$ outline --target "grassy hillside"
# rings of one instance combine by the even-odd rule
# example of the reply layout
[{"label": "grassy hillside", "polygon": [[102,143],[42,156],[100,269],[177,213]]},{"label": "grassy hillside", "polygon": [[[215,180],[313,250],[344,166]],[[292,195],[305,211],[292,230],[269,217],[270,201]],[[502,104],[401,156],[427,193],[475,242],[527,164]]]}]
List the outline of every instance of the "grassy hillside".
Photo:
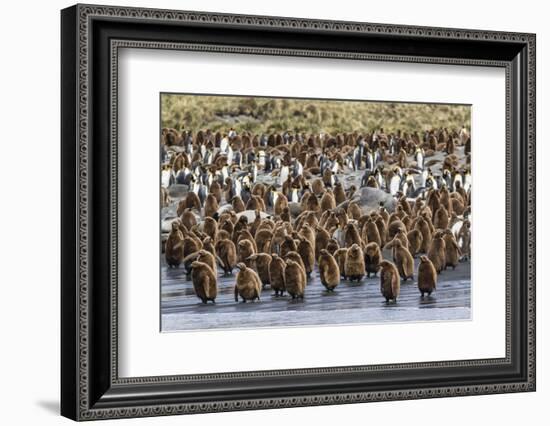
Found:
[{"label": "grassy hillside", "polygon": [[371,131],[382,126],[386,132],[422,130],[435,127],[460,128],[463,124],[470,128],[470,107],[458,105],[390,103],[382,102],[348,101],[246,97],[188,95],[169,95],[163,94],[161,98],[162,127],[197,130],[209,128],[214,131],[219,130],[225,131],[231,126],[238,131],[247,130],[259,133],[281,132],[287,130],[305,132],[328,132]]}]

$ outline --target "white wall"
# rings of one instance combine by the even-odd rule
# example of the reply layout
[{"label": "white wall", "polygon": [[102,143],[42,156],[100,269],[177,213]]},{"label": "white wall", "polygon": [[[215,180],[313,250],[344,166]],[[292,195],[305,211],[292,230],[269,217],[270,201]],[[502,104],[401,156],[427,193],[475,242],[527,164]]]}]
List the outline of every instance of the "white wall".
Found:
[{"label": "white wall", "polygon": [[[2,349],[0,367],[1,418],[3,424],[64,424],[69,422],[58,416],[59,386],[59,135],[59,10],[71,2],[56,0],[45,2],[4,2],[0,21],[2,59],[0,63],[0,177],[2,196],[0,212],[0,316]],[[238,0],[209,0],[113,1],[104,0],[103,4],[123,4],[135,6],[349,20],[390,23],[533,32],[537,32],[538,162],[538,263],[543,266],[550,251],[545,245],[544,237],[550,237],[547,219],[550,215],[545,197],[550,195],[545,187],[550,183],[546,157],[550,154],[549,135],[544,118],[550,115],[548,86],[550,30],[542,1],[497,1],[487,2],[464,0],[459,2],[421,1],[362,2],[355,0],[340,0],[326,3],[285,0],[267,2]],[[538,389],[536,393],[309,408],[133,420],[131,424],[185,424],[194,425],[219,424],[287,424],[314,419],[319,424],[387,421],[391,423],[464,425],[482,418],[494,424],[511,425],[526,421],[541,425],[548,412],[543,409],[550,399],[550,369],[548,363],[549,322],[548,307],[550,294],[540,274],[538,293]]]}]

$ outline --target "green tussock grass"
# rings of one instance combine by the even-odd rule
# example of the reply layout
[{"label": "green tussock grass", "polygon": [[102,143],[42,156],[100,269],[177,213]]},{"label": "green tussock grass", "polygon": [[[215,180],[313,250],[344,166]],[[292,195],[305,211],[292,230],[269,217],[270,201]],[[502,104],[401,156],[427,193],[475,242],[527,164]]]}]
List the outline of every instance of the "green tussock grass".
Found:
[{"label": "green tussock grass", "polygon": [[331,134],[356,131],[363,132],[370,132],[381,127],[388,133],[400,130],[405,132],[420,131],[442,127],[457,129],[465,125],[470,128],[471,111],[470,106],[443,104],[413,104],[407,103],[297,99],[247,97],[164,94],[161,97],[161,126],[196,132],[201,129],[226,132],[232,126],[238,133],[245,130],[255,133],[268,133],[288,131],[313,133],[326,132]]}]

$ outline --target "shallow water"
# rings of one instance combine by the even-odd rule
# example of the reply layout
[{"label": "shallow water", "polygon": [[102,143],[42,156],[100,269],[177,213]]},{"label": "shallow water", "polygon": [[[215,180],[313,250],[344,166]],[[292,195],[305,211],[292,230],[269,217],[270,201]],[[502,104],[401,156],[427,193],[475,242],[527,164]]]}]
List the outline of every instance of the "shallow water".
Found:
[{"label": "shallow water", "polygon": [[318,270],[314,271],[307,287],[303,301],[293,300],[289,296],[275,297],[269,288],[264,289],[260,301],[244,303],[234,301],[235,276],[223,277],[219,274],[217,303],[204,305],[195,295],[191,281],[186,279],[184,269],[170,269],[165,266],[162,258],[162,299],[161,303],[162,331],[176,331],[223,328],[245,328],[356,324],[389,322],[470,320],[470,262],[459,264],[455,270],[449,269],[440,273],[436,291],[429,297],[421,298],[416,281],[402,282],[400,296],[397,303],[386,303],[380,292],[380,282],[378,277],[364,278],[359,284],[342,281],[333,293],[327,293],[319,281]]}]

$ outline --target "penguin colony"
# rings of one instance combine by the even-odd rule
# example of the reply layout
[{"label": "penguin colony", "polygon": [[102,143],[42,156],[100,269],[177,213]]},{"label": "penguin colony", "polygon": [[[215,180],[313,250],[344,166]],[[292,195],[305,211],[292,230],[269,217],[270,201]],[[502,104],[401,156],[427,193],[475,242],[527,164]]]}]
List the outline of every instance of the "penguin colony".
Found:
[{"label": "penguin colony", "polygon": [[[195,133],[164,128],[161,135],[161,207],[176,207],[162,248],[167,268],[184,268],[198,298],[204,303],[216,302],[218,276],[235,274],[234,301],[262,303],[262,292],[271,290],[274,297],[289,296],[289,300],[307,300],[307,292],[314,291],[336,292],[344,279],[351,285],[376,277],[379,281],[381,297],[388,303],[398,301],[401,285],[416,285],[422,297],[431,295],[436,289],[438,275],[470,258],[471,224],[470,212],[471,190],[469,132],[465,127],[458,129],[435,129],[421,133],[385,133],[382,128],[371,133],[315,134],[296,133],[268,134],[237,133],[233,128],[226,133],[201,130]],[[365,189],[387,196],[379,204],[365,206],[361,198]],[[346,185],[344,177],[351,171],[361,174],[360,185]],[[317,270],[323,287],[310,288],[311,275]],[[177,186],[185,189],[184,195],[171,198],[171,190]],[[460,159],[456,152],[459,146],[464,148],[464,155]],[[418,268],[414,271],[414,258],[419,259]]]}]

